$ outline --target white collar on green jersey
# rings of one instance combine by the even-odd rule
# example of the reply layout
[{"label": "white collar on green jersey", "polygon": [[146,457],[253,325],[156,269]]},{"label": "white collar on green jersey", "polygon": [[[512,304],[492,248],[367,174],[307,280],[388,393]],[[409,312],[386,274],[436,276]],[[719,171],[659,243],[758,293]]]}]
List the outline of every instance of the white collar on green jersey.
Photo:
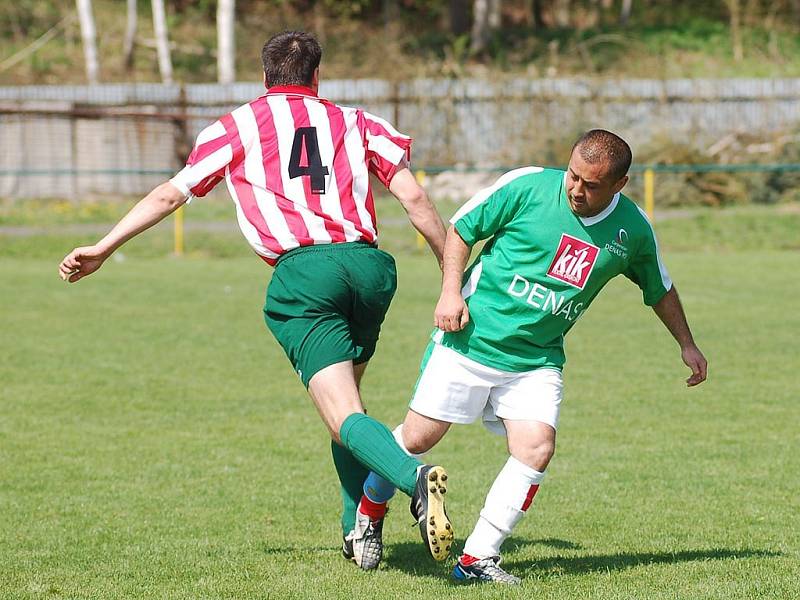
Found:
[{"label": "white collar on green jersey", "polygon": [[618,192],[613,196],[611,201],[605,209],[596,215],[591,217],[579,217],[579,218],[584,226],[590,226],[598,223],[610,215],[616,207],[619,201],[620,193]]},{"label": "white collar on green jersey", "polygon": [[[614,210],[619,202],[620,192],[617,192],[612,198],[612,199],[608,206],[602,211],[596,215],[584,218],[577,215],[583,225],[588,226],[595,225],[610,215]],[[568,173],[565,170],[563,178],[564,192],[566,195],[566,185]]]}]

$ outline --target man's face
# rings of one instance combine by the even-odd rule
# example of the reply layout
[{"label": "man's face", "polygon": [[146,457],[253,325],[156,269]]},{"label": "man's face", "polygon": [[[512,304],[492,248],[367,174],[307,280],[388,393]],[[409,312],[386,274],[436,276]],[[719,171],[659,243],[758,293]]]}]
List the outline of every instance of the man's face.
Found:
[{"label": "man's face", "polygon": [[567,195],[571,210],[580,217],[589,217],[597,215],[609,205],[614,195],[622,189],[628,180],[627,174],[620,179],[616,179],[609,172],[610,166],[607,161],[602,161],[596,164],[591,164],[584,160],[577,148],[573,151],[568,165],[566,181]]}]

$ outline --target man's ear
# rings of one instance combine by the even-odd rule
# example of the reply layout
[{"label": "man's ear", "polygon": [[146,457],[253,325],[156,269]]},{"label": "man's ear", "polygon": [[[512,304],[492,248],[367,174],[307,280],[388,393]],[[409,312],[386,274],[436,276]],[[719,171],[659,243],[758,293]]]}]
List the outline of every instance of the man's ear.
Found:
[{"label": "man's ear", "polygon": [[612,192],[615,194],[622,190],[629,180],[629,176],[626,175],[616,182],[612,188]]}]

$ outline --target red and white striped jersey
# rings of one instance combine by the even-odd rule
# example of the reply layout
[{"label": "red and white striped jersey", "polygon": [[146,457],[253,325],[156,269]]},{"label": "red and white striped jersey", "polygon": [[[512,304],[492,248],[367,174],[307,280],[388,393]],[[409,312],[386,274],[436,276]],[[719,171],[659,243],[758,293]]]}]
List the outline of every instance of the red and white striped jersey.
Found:
[{"label": "red and white striped jersey", "polygon": [[224,178],[236,207],[239,226],[255,252],[273,266],[281,254],[300,246],[358,241],[375,242],[377,238],[375,210],[369,177],[371,171],[387,188],[399,165],[410,158],[411,138],[399,133],[387,122],[362,110],[338,105],[318,97],[308,87],[287,86],[270,88],[266,94],[220,118],[200,133],[184,168],[170,182],[187,195],[204,196]]}]

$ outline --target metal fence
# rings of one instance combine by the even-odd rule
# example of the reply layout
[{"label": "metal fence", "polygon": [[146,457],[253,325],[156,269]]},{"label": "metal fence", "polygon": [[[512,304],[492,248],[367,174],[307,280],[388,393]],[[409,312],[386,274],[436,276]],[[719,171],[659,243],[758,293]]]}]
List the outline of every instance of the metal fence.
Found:
[{"label": "metal fence", "polygon": [[[493,81],[420,79],[398,84],[380,80],[323,80],[320,94],[342,104],[361,106],[394,122],[399,129],[415,137],[414,164],[422,168],[492,168],[504,165],[560,163],[574,136],[583,129],[600,126],[614,130],[630,141],[634,149],[648,145],[656,138],[699,147],[706,146],[728,134],[744,132],[766,136],[800,128],[800,79],[670,80],[601,80],[513,78]],[[141,194],[182,166],[196,134],[212,120],[263,93],[261,84],[240,83],[231,85],[208,84],[198,85],[124,84],[117,85],[0,87],[0,197],[84,197],[88,195]]]}]

